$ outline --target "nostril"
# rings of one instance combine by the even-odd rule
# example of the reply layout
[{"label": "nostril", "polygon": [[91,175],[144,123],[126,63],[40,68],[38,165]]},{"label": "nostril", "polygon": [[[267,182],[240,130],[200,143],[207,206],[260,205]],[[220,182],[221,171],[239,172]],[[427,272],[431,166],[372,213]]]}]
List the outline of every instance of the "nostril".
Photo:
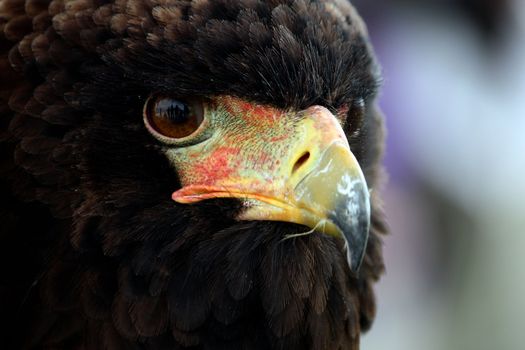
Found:
[{"label": "nostril", "polygon": [[292,174],[294,174],[301,166],[307,162],[310,157],[310,152],[307,151],[303,153],[303,154],[295,163],[292,170]]}]

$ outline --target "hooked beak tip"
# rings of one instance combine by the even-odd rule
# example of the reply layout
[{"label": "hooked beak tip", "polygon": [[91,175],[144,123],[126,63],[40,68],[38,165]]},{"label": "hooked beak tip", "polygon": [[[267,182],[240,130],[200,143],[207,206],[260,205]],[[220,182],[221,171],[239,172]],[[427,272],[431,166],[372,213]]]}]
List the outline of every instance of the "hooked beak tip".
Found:
[{"label": "hooked beak tip", "polygon": [[345,241],[345,248],[349,267],[354,273],[358,272],[365,255],[370,229],[371,213],[369,193],[366,184],[360,181],[354,181],[352,185],[349,195],[338,199],[335,206],[335,210],[330,214],[329,218],[341,232],[341,234]]}]

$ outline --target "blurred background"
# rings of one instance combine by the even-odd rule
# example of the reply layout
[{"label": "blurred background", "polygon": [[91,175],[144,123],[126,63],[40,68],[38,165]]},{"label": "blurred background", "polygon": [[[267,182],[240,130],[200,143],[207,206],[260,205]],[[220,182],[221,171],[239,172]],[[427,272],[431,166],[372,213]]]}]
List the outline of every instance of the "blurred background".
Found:
[{"label": "blurred background", "polygon": [[362,350],[525,350],[525,0],[352,0],[367,22],[371,37],[384,71],[384,83],[380,103],[386,115],[389,134],[385,163],[391,178],[384,189],[385,207],[392,233],[384,240],[387,271],[378,286],[378,316],[372,331],[363,337]]}]

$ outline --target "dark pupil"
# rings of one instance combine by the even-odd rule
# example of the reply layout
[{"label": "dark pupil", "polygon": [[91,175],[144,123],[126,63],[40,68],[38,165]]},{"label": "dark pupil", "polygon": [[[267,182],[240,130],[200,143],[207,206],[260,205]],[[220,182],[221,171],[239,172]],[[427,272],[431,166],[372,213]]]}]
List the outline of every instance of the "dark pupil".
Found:
[{"label": "dark pupil", "polygon": [[172,123],[181,124],[187,122],[190,116],[190,111],[188,105],[182,102],[175,100],[161,100],[157,106],[157,114],[161,115],[164,118],[169,119]]}]

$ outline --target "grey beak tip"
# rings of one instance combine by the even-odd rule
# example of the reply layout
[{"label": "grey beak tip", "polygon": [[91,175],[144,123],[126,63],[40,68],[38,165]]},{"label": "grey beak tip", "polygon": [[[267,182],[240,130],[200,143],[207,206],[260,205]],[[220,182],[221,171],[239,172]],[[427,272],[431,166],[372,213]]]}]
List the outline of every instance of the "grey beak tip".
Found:
[{"label": "grey beak tip", "polygon": [[331,219],[341,231],[345,242],[345,247],[348,263],[350,268],[353,273],[358,273],[365,255],[369,235],[370,225],[370,204],[368,195],[365,191],[365,187],[353,191],[354,195],[350,197],[342,197],[337,205],[335,212]]},{"label": "grey beak tip", "polygon": [[347,242],[345,242],[345,245],[347,257],[347,261],[349,265],[351,271],[356,274],[358,273],[362,264],[364,257],[366,249],[366,243],[363,245],[361,251],[357,251],[352,249],[349,247]]}]

